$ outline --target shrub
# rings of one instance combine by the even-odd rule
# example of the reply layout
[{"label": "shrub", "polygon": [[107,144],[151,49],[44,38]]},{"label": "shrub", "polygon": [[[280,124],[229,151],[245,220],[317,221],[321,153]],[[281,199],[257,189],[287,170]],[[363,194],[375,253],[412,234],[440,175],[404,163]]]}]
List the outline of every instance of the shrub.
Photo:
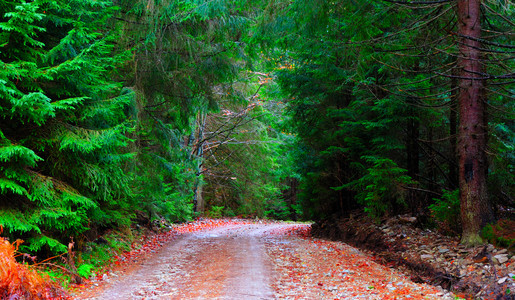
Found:
[{"label": "shrub", "polygon": [[0,299],[64,299],[67,297],[64,292],[55,282],[51,281],[48,275],[44,276],[39,274],[34,268],[25,264],[18,263],[15,259],[15,254],[20,243],[20,239],[13,244],[0,237]]},{"label": "shrub", "polygon": [[280,197],[272,197],[274,198],[268,200],[265,204],[265,217],[270,218],[278,220],[286,220],[290,219],[291,213],[291,211],[286,202]]},{"label": "shrub", "polygon": [[449,191],[445,190],[441,198],[434,198],[435,203],[429,206],[433,217],[437,223],[439,229],[446,233],[459,233],[461,228],[460,215],[460,209],[459,190]]},{"label": "shrub", "polygon": [[208,213],[208,216],[211,218],[221,218],[223,215],[224,206],[212,206]]},{"label": "shrub", "polygon": [[511,220],[500,220],[495,224],[490,224],[484,227],[482,231],[482,237],[486,239],[488,242],[500,247],[505,247],[512,251],[515,251],[515,221]]},{"label": "shrub", "polygon": [[91,273],[94,267],[93,265],[89,264],[83,264],[77,268],[78,273],[81,277],[88,278],[91,276]]},{"label": "shrub", "polygon": [[407,174],[405,169],[401,168],[391,159],[371,156],[364,156],[362,157],[370,167],[365,170],[364,175],[360,178],[342,186],[331,188],[337,191],[348,188],[355,191],[358,203],[364,206],[366,211],[369,215],[377,220],[386,213],[397,213],[395,210],[396,207],[405,207],[406,203],[405,199],[407,195],[405,187],[413,184],[413,180]]}]

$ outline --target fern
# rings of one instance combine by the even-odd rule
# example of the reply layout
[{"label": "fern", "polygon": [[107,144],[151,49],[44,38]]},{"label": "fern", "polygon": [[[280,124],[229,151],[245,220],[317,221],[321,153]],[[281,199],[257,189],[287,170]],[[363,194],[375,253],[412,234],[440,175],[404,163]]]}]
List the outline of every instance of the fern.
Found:
[{"label": "fern", "polygon": [[44,298],[53,299],[61,299],[65,298],[65,292],[57,286],[55,282],[50,279],[48,275],[42,276],[37,270],[26,264],[18,263],[15,258],[18,254],[18,250],[19,240],[12,244],[3,238],[0,238],[0,297],[3,299],[17,299],[21,298],[30,299],[40,299]]},{"label": "fern", "polygon": [[82,277],[87,278],[89,278],[93,269],[94,269],[94,266],[90,264],[81,264],[77,269],[78,274]]}]

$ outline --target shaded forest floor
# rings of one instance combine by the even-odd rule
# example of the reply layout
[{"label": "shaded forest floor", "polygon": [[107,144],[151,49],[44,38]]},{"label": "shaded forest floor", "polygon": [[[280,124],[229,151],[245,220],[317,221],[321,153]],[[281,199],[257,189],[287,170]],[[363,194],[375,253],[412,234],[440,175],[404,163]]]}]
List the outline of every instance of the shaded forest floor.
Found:
[{"label": "shaded forest floor", "polygon": [[361,249],[373,257],[376,262],[400,270],[409,276],[414,282],[430,284],[451,291],[461,297],[468,299],[515,299],[515,256],[506,249],[497,248],[490,244],[476,247],[466,247],[460,244],[458,238],[446,236],[427,229],[423,230],[415,226],[416,219],[408,216],[398,216],[385,220],[379,225],[361,213],[354,217],[336,220],[328,220],[314,224],[312,229],[313,235],[334,240],[343,241]]}]

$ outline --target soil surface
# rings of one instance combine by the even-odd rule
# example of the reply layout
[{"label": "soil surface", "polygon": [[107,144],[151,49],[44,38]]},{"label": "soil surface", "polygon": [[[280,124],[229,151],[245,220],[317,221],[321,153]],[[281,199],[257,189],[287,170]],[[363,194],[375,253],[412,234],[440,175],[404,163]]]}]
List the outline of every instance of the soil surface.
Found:
[{"label": "soil surface", "polygon": [[76,294],[74,299],[268,299],[454,299],[454,295],[426,284],[415,283],[407,276],[395,269],[376,263],[373,256],[341,242],[312,238],[310,234],[311,225],[244,221],[211,221],[209,226],[191,224],[174,228],[167,237],[160,239],[159,247],[152,247],[150,252],[134,260],[130,254],[119,258],[121,263],[110,272],[99,276]]}]

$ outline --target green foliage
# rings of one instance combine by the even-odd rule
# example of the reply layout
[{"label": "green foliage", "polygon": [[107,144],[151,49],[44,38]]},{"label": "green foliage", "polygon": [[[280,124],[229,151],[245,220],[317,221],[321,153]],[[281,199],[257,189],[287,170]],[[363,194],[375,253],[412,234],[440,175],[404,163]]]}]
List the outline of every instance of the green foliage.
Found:
[{"label": "green foliage", "polygon": [[0,161],[5,163],[10,162],[14,162],[18,163],[22,165],[26,165],[31,167],[35,166],[37,161],[42,160],[42,158],[38,157],[33,150],[20,145],[4,145],[0,150]]},{"label": "green foliage", "polygon": [[211,206],[211,207],[207,214],[208,217],[218,219],[216,218],[221,218],[224,214],[224,206]]},{"label": "green foliage", "polygon": [[27,219],[22,212],[16,209],[2,209],[0,212],[0,218],[2,226],[9,229],[14,232],[18,232],[21,233],[33,231],[40,233],[41,229],[35,224],[34,224]]},{"label": "green foliage", "polygon": [[435,202],[429,206],[433,216],[438,222],[439,228],[445,232],[451,233],[455,233],[459,232],[461,228],[460,221],[460,207],[459,190],[457,189],[453,191],[449,191],[445,190],[441,198],[435,198],[433,199]]},{"label": "green foliage", "polygon": [[283,199],[279,197],[274,197],[276,198],[269,199],[265,204],[265,217],[277,220],[290,220],[292,213],[291,208],[289,208],[287,203]]},{"label": "green foliage", "polygon": [[82,277],[87,278],[89,278],[91,275],[92,271],[94,267],[93,265],[89,264],[81,264],[77,269],[78,274]]},{"label": "green foliage", "polygon": [[499,247],[503,247],[508,249],[512,251],[515,250],[515,236],[514,231],[515,225],[515,221],[503,219],[494,224],[489,224],[482,229],[481,236],[490,243],[491,243]]},{"label": "green foliage", "polygon": [[[134,179],[131,183],[137,203],[139,203],[139,208],[148,212],[152,219],[159,219],[163,217],[170,221],[186,221],[192,218],[193,209],[192,205],[193,189],[195,178],[194,168],[195,162],[189,159],[187,149],[177,148],[169,148],[163,152],[163,156],[150,152],[145,149],[141,149],[136,162],[132,167],[135,173]],[[168,139],[168,143],[173,143],[171,135]]]},{"label": "green foliage", "polygon": [[204,184],[203,159],[204,136],[206,115],[219,109],[219,101],[242,101],[237,95],[223,99],[220,94],[238,75],[242,65],[240,39],[250,20],[242,9],[247,3],[236,1],[170,1],[149,2],[145,1],[119,1],[124,14],[122,18],[128,21],[123,24],[125,32],[121,47],[132,48],[133,60],[127,68],[138,95],[137,101],[139,106],[137,141],[137,162],[131,167],[136,175],[134,179],[135,193],[139,203],[155,218],[162,216],[174,221],[183,221],[192,218],[193,200]]},{"label": "green foliage", "polygon": [[[489,142],[492,149],[496,149],[496,155],[492,156],[490,161],[488,183],[489,191],[492,198],[495,202],[505,206],[510,202],[508,195],[513,195],[515,192],[515,186],[511,183],[515,182],[515,126],[514,122],[505,123],[502,116],[497,124],[491,123],[492,130],[491,131],[492,137]],[[514,110],[515,105],[510,104],[512,112]]]},{"label": "green foliage", "polygon": [[[311,1],[287,3],[283,1],[276,1],[268,6],[255,28],[254,40],[263,46],[261,57],[273,71],[280,90],[279,94],[287,104],[285,128],[298,135],[292,153],[300,180],[299,203],[308,219],[326,218],[332,215],[345,215],[354,209],[363,207],[373,215],[404,213],[427,214],[431,194],[457,189],[458,161],[455,152],[459,116],[456,115],[457,89],[454,75],[459,43],[453,35],[447,35],[456,22],[455,11],[448,2],[432,6],[404,6],[382,1],[363,1],[325,2]],[[497,202],[509,207],[512,183],[513,122],[506,121],[506,114],[512,115],[513,83],[503,81],[488,87],[488,103],[496,108],[489,116],[492,137],[489,149],[493,151],[489,163],[489,190]],[[491,53],[499,58],[484,60],[488,67],[488,74],[505,74],[512,67],[504,68],[497,63],[509,59],[507,49],[513,46],[513,40],[488,36],[495,42],[484,45],[500,45]],[[506,20],[514,13],[484,3],[486,25],[507,32],[511,30]]]},{"label": "green foliage", "polygon": [[67,247],[57,240],[46,236],[40,236],[38,237],[29,239],[27,242],[28,246],[21,245],[21,249],[22,251],[33,252],[35,252],[40,249],[44,246],[48,247],[52,253],[64,253],[67,251]]},{"label": "green foliage", "polygon": [[[254,12],[248,10],[250,2],[220,1],[118,1],[116,8],[111,1],[45,0],[28,2],[17,0],[0,4],[0,191],[0,225],[4,226],[8,235],[27,239],[26,251],[60,254],[71,237],[85,236],[112,228],[130,226],[137,206],[153,220],[164,218],[171,221],[185,221],[192,218],[195,193],[206,181],[204,163],[211,157],[202,153],[205,125],[201,122],[208,113],[218,113],[222,101],[232,108],[236,105],[245,110],[251,91],[232,82],[244,74],[241,70],[249,61],[242,51],[241,42],[245,39]],[[255,147],[245,146],[237,163],[231,162],[236,169],[230,192],[237,202],[227,207],[227,212],[264,216],[264,202],[278,195],[282,175],[274,174],[279,168],[276,159],[266,156],[279,150],[269,146],[264,123],[260,121],[242,128],[239,138],[266,142]],[[249,149],[260,155],[248,171],[244,165],[253,159]],[[238,145],[228,145],[226,149],[236,152]],[[228,90],[228,96],[221,97],[219,92]],[[223,129],[243,121],[237,119]],[[260,111],[247,117],[257,119]]]},{"label": "green foliage", "polygon": [[204,179],[206,184],[203,190],[207,208],[215,206],[223,206],[229,211],[241,216],[257,217],[264,217],[268,208],[266,207],[271,200],[280,196],[285,186],[283,182],[288,176],[292,176],[287,144],[292,136],[280,129],[284,104],[274,97],[277,87],[270,78],[260,72],[245,72],[240,74],[240,81],[224,87],[221,97],[220,111],[208,114],[206,118],[203,150],[205,159],[202,163]]},{"label": "green foliage", "polygon": [[[418,213],[431,210],[440,224],[456,224],[458,211],[456,184],[457,159],[454,152],[456,85],[452,73],[458,48],[452,26],[457,19],[449,2],[425,7],[401,6],[382,1],[204,1],[192,0],[138,1],[77,0],[13,0],[0,3],[0,222],[9,236],[27,240],[25,251],[62,253],[70,238],[100,233],[112,228],[128,228],[135,218],[135,209],[144,213],[150,220],[187,221],[194,217],[197,202],[205,200],[208,215],[242,215],[287,219],[301,215],[308,220],[346,214],[356,208],[363,208],[375,217],[407,211]],[[513,46],[513,41],[501,33],[485,45],[493,49],[487,71],[502,84],[488,85],[488,104],[498,109],[489,110],[489,190],[497,204],[508,207],[513,193],[514,167],[513,83],[504,74],[515,66],[503,50]],[[501,5],[492,5],[484,10],[489,29],[497,32],[511,30],[505,23],[514,14]],[[432,205],[427,194],[443,193]]]},{"label": "green foliage", "polygon": [[[171,221],[185,221],[192,218],[195,192],[203,183],[202,156],[197,143],[202,141],[199,119],[212,111],[218,111],[218,91],[237,77],[244,61],[240,38],[251,20],[244,10],[247,4],[234,1],[155,1],[118,1],[116,8],[111,1],[80,1],[40,0],[27,3],[21,0],[2,3],[0,7],[0,143],[0,221],[9,235],[20,235],[28,241],[27,250],[60,253],[69,238],[131,225],[135,207],[147,214],[151,220],[165,218]],[[237,93],[229,99],[232,103],[241,102],[243,98]],[[123,87],[121,82],[132,87]]]},{"label": "green foliage", "polygon": [[[70,237],[87,231],[92,223],[98,226],[112,222],[120,222],[126,216],[110,213],[124,206],[129,196],[128,180],[123,171],[123,165],[131,156],[123,150],[130,140],[126,137],[133,125],[127,121],[126,108],[131,105],[129,96],[121,94],[120,85],[112,80],[114,68],[123,60],[123,56],[113,54],[115,35],[105,35],[101,32],[106,20],[112,16],[113,11],[110,1],[101,1],[10,1],[0,5],[0,66],[0,139],[0,215],[0,225],[4,226],[8,235],[19,235],[28,242],[24,249],[31,252],[44,251],[60,253],[66,250],[65,245]],[[109,216],[102,219],[96,216]]]},{"label": "green foliage", "polygon": [[396,211],[392,208],[396,206],[406,206],[407,189],[409,185],[413,183],[412,179],[405,174],[406,170],[399,167],[390,159],[371,156],[363,157],[366,163],[372,165],[366,171],[364,175],[359,179],[343,186],[335,188],[336,190],[346,188],[350,188],[356,192],[356,200],[365,207],[365,211],[374,218],[378,218],[390,211]]},{"label": "green foliage", "polygon": [[88,266],[84,268],[90,272],[99,270],[109,263],[115,256],[125,251],[131,250],[131,244],[135,238],[132,234],[126,234],[119,232],[112,232],[102,237],[108,242],[98,244],[94,242],[88,242],[86,245],[86,250],[80,254],[80,260],[84,263],[80,264]]}]

